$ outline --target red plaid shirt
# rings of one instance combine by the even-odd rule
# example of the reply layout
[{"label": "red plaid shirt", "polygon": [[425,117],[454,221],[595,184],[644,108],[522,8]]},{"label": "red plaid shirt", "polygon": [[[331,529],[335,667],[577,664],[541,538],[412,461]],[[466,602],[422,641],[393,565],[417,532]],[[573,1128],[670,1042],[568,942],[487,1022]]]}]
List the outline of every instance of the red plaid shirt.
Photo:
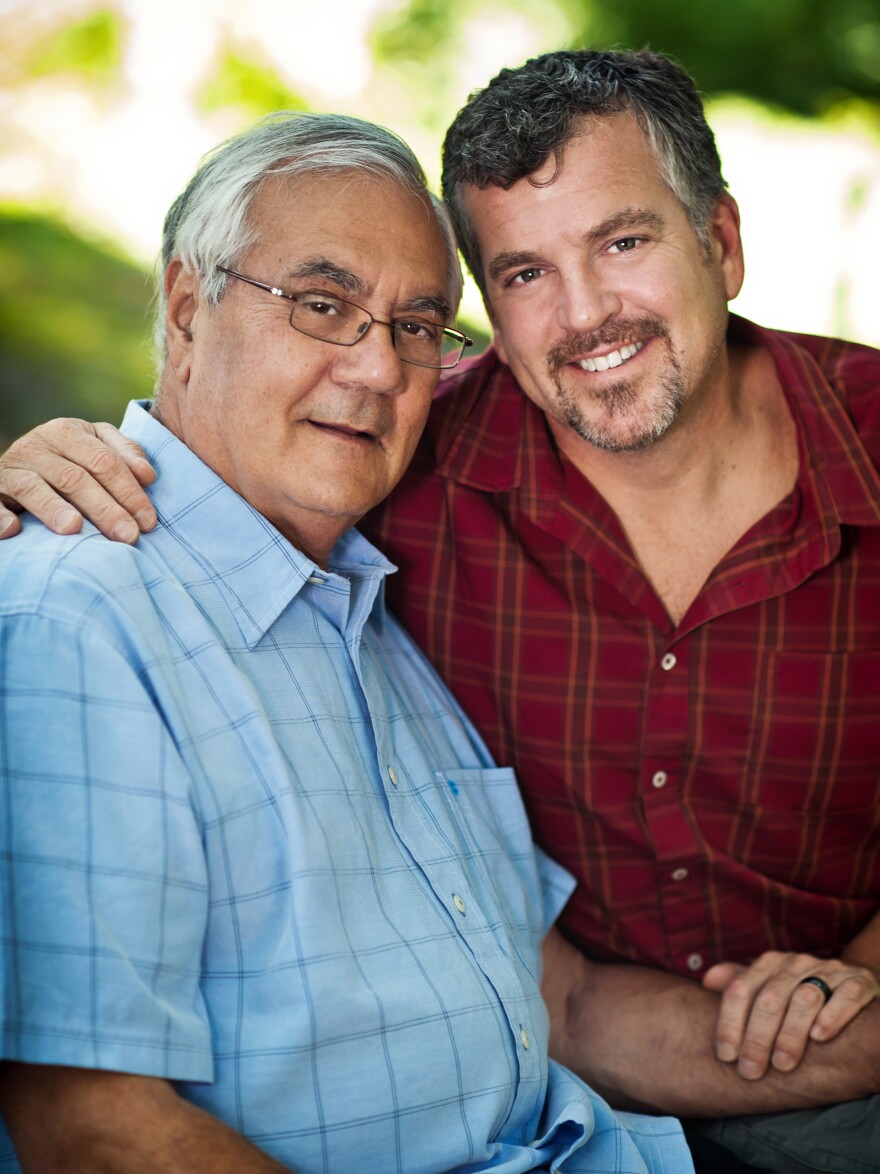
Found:
[{"label": "red plaid shirt", "polygon": [[364,528],[402,569],[389,584],[389,601],[484,734],[497,760],[516,765],[538,840],[578,878],[579,886],[562,918],[566,932],[596,959],[639,961],[696,977],[718,959],[748,960],[769,947],[833,954],[880,908],[880,386],[880,352],[837,341],[768,332],[733,318],[732,329],[770,348],[799,430],[800,472],[795,491],[751,529],[721,561],[680,624],[674,627],[638,566],[613,511],[552,444],[543,418],[490,350],[443,383],[425,439],[407,478]]}]

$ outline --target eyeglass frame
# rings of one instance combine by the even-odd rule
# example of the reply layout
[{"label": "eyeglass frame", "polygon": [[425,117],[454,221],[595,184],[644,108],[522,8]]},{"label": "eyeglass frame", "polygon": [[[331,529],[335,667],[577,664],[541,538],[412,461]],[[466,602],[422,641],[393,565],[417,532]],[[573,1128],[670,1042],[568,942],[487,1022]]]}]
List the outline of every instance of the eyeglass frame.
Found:
[{"label": "eyeglass frame", "polygon": [[390,322],[376,318],[372,313],[358,304],[332,294],[321,295],[321,290],[307,290],[297,294],[293,294],[224,266],[217,265],[216,269],[220,272],[269,293],[274,296],[293,302],[295,306],[300,299],[311,294],[318,294],[358,310],[367,317],[368,321],[357,338],[349,342],[326,338],[313,334],[294,324],[292,307],[289,321],[292,328],[307,337],[333,345],[348,347],[355,346],[366,336],[373,324],[384,325],[390,329],[392,345],[400,361],[427,369],[438,370],[452,370],[461,360],[467,347],[474,345],[474,341],[462,332],[456,329],[444,326],[439,328],[446,337],[455,339],[459,344],[459,351],[453,362],[442,364],[428,364],[409,359],[399,353],[395,340],[395,321]]}]

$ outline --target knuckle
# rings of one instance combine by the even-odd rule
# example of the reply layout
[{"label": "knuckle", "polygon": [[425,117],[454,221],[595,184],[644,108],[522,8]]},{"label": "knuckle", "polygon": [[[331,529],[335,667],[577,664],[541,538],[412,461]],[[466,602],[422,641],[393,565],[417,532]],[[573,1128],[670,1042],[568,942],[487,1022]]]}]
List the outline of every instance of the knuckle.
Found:
[{"label": "knuckle", "polygon": [[840,1002],[861,1002],[865,996],[872,997],[873,993],[866,989],[867,984],[859,977],[851,975],[845,978],[833,991],[833,998]]},{"label": "knuckle", "polygon": [[773,1018],[780,1015],[787,1003],[786,999],[782,997],[781,993],[772,987],[762,989],[755,998],[754,1011],[759,1017],[768,1018]]},{"label": "knuckle", "polygon": [[109,449],[103,448],[90,457],[87,468],[92,475],[100,479],[110,477],[119,470],[119,460]]},{"label": "knuckle", "polygon": [[812,955],[799,953],[790,956],[791,966],[793,970],[807,970],[816,964],[818,960]]},{"label": "knuckle", "polygon": [[792,1005],[800,1009],[808,1009],[813,1008],[824,1002],[824,997],[822,993],[815,985],[809,984],[796,986],[792,993],[791,998]]},{"label": "knuckle", "polygon": [[747,975],[743,974],[738,976],[731,981],[725,992],[725,1002],[733,1004],[740,1004],[746,1002],[751,997],[752,989],[752,983]]},{"label": "knuckle", "polygon": [[80,466],[68,463],[64,463],[60,468],[55,478],[55,486],[64,496],[69,496],[81,489],[87,480],[87,475]]},{"label": "knuckle", "polygon": [[25,495],[37,485],[39,479],[30,470],[15,466],[2,466],[0,470],[0,491],[12,498],[18,500],[21,495]]}]

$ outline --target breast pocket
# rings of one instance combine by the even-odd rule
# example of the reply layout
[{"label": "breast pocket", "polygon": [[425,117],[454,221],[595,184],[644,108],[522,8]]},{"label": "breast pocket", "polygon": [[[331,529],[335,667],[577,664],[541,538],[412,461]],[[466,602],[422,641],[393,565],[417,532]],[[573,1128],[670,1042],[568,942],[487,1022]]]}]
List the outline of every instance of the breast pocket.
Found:
[{"label": "breast pocket", "polygon": [[748,861],[765,873],[806,889],[840,897],[875,898],[880,894],[880,652],[864,651],[823,653],[773,653],[766,664],[766,696],[752,734],[752,754],[741,782],[741,801],[750,818]]}]

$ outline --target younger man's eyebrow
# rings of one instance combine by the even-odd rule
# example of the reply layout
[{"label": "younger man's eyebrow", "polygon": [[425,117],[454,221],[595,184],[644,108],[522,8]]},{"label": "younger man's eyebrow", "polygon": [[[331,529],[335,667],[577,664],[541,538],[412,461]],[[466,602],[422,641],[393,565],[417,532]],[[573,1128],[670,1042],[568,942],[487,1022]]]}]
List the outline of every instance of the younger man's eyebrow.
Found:
[{"label": "younger man's eyebrow", "polygon": [[651,229],[658,231],[662,229],[665,223],[663,217],[654,212],[636,208],[627,208],[613,214],[587,231],[584,237],[586,243],[595,243],[599,240],[619,234],[640,229]]},{"label": "younger man's eyebrow", "polygon": [[[604,238],[640,229],[652,229],[659,232],[665,224],[663,217],[652,211],[634,208],[627,208],[613,214],[591,228],[585,233],[583,239],[585,244],[593,244]],[[487,266],[487,274],[490,279],[497,282],[506,272],[517,268],[540,267],[542,260],[541,253],[509,251],[497,254]]]},{"label": "younger man's eyebrow", "polygon": [[538,255],[530,252],[522,252],[511,251],[498,253],[487,266],[487,273],[491,280],[496,281],[506,272],[515,268],[526,268],[532,265],[539,265]]}]

